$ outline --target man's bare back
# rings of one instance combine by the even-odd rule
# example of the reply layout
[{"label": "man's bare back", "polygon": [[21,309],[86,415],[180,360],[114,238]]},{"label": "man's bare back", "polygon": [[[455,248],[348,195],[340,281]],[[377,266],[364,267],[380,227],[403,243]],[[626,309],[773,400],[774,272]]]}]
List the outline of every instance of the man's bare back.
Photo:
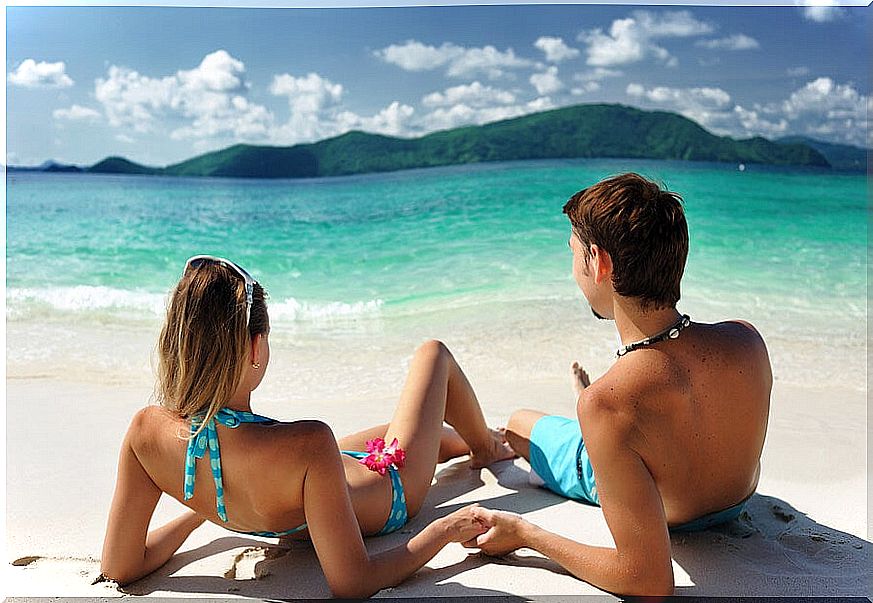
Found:
[{"label": "man's bare back", "polygon": [[[635,427],[629,444],[639,455],[652,475],[663,502],[668,525],[682,524],[703,515],[730,507],[751,495],[757,483],[760,457],[767,425],[772,378],[765,345],[757,331],[746,322],[732,321],[713,324],[692,323],[678,338],[624,355],[608,371],[585,390],[583,400],[590,404],[611,390],[616,394]],[[582,402],[580,420],[583,438],[586,434],[585,406]]]}]

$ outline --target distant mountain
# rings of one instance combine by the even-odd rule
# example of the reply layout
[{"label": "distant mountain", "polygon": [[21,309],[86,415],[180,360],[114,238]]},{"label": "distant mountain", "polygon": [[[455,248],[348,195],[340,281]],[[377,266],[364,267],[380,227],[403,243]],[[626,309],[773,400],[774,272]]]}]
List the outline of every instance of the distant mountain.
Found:
[{"label": "distant mountain", "polygon": [[59,163],[53,160],[48,160],[37,166],[7,166],[7,171],[51,172],[82,172],[83,168],[73,165]]},{"label": "distant mountain", "polygon": [[869,151],[868,149],[847,145],[829,143],[802,136],[790,136],[777,139],[776,142],[782,144],[804,144],[816,150],[823,155],[834,169],[858,171],[866,171]]},{"label": "distant mountain", "polygon": [[645,111],[621,105],[590,104],[563,108],[479,126],[472,126],[437,132],[415,139],[396,138],[356,131],[315,143],[283,147],[238,144],[222,150],[205,154],[164,168],[142,166],[119,157],[110,157],[89,168],[87,172],[254,178],[301,178],[345,175],[457,164],[533,159],[578,158],[643,158],[829,167],[829,163],[819,151],[804,143],[778,144],[760,137],[742,140],[715,136],[691,120],[673,113]]},{"label": "distant mountain", "polygon": [[151,174],[149,175],[159,174],[164,171],[160,168],[153,168],[140,165],[121,157],[112,157],[106,158],[85,170],[89,172],[107,174]]}]

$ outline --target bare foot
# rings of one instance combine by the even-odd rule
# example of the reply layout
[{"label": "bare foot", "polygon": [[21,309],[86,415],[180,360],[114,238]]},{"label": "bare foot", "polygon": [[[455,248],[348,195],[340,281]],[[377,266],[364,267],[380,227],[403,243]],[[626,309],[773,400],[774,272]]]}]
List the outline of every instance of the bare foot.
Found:
[{"label": "bare foot", "polygon": [[470,454],[471,469],[477,469],[482,468],[498,461],[512,459],[517,456],[515,452],[506,441],[502,430],[489,429],[489,433],[491,437],[489,441],[489,448],[484,451],[480,451]]},{"label": "bare foot", "polygon": [[574,362],[572,366],[574,388],[577,394],[580,395],[584,389],[590,385],[590,379],[587,373],[578,362]]}]

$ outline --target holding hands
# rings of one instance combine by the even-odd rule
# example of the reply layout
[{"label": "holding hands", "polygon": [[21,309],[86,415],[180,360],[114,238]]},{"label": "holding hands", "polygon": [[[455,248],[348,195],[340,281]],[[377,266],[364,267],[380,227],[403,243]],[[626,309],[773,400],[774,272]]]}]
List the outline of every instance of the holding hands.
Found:
[{"label": "holding hands", "polygon": [[462,542],[463,546],[467,548],[478,548],[487,555],[494,556],[503,556],[525,546],[522,533],[527,523],[521,516],[515,513],[491,510],[475,504],[460,510],[469,512],[482,528],[481,532],[474,537]]},{"label": "holding hands", "polygon": [[465,547],[467,542],[475,542],[478,536],[482,535],[487,531],[488,527],[477,518],[475,514],[480,508],[477,503],[462,508],[444,517],[440,520],[442,528],[445,532],[447,541],[462,543]]}]

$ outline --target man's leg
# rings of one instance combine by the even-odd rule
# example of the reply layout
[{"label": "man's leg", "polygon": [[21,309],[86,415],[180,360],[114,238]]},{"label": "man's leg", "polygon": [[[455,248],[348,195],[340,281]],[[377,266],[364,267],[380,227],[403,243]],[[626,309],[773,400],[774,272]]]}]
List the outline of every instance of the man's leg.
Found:
[{"label": "man's leg", "polygon": [[539,411],[527,409],[521,409],[513,413],[509,421],[504,433],[506,440],[517,454],[530,461],[530,438],[531,432],[536,422],[546,414]]},{"label": "man's leg", "polygon": [[[546,415],[538,410],[522,409],[514,412],[509,421],[504,434],[507,441],[518,454],[530,462],[530,436],[534,426],[539,419]],[[574,388],[578,396],[590,383],[590,379],[587,373],[578,362],[574,362],[571,368],[573,379]]]}]

